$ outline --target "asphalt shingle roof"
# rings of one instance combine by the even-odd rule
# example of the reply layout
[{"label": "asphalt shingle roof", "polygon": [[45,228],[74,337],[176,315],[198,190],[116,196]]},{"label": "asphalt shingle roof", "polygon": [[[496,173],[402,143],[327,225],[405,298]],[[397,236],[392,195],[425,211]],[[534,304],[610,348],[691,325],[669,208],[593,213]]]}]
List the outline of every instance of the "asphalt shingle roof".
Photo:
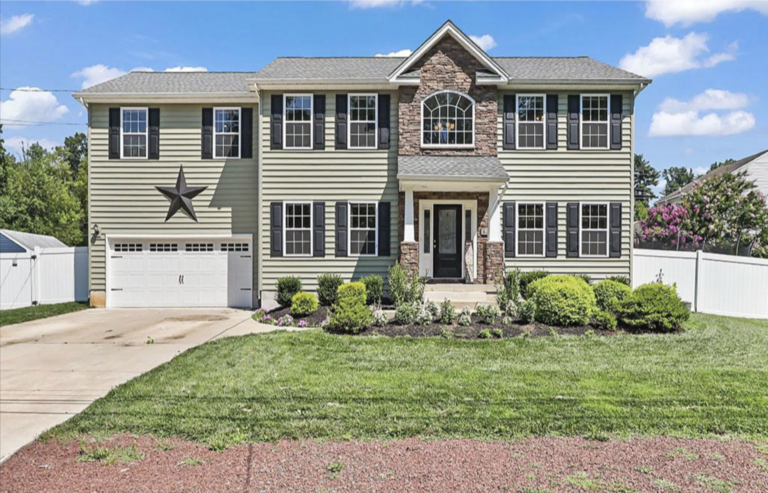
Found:
[{"label": "asphalt shingle roof", "polygon": [[183,94],[240,93],[246,94],[250,92],[247,86],[247,81],[255,76],[255,72],[130,72],[130,73],[83,90],[78,94],[166,94],[170,93]]},{"label": "asphalt shingle roof", "polygon": [[353,57],[315,58],[287,57],[276,59],[255,74],[254,78],[258,80],[285,79],[308,80],[333,80],[337,79],[354,80],[386,80],[387,76],[406,59],[402,57]]},{"label": "asphalt shingle roof", "polygon": [[0,233],[1,233],[16,243],[28,250],[34,250],[35,247],[45,248],[62,247],[68,246],[53,236],[42,235],[22,232],[4,229],[0,229]]},{"label": "asphalt shingle roof", "polygon": [[497,157],[455,156],[402,156],[398,157],[398,178],[419,177],[450,178],[459,178],[489,180],[508,180],[508,175],[504,167]]},{"label": "asphalt shingle roof", "polygon": [[579,81],[600,80],[614,80],[643,81],[648,79],[587,57],[535,57],[531,58],[509,57],[493,58],[509,76],[510,80],[520,79],[525,80],[575,80]]}]

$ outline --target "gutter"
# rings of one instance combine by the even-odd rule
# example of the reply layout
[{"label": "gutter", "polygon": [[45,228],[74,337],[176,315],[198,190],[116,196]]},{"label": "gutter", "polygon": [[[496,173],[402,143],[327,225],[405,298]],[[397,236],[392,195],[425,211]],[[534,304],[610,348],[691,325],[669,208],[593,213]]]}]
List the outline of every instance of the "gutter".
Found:
[{"label": "gutter", "polygon": [[407,175],[399,174],[395,177],[399,180],[412,181],[428,181],[451,182],[476,182],[499,183],[508,183],[509,177],[502,178],[502,177],[455,176],[431,175]]}]

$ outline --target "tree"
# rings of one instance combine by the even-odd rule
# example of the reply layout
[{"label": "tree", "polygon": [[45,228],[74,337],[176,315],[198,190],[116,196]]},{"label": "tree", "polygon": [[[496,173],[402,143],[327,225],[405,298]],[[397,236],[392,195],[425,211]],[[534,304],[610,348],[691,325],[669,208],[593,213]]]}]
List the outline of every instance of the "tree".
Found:
[{"label": "tree", "polygon": [[639,202],[635,201],[634,218],[635,221],[642,221],[647,220],[649,215],[648,212],[648,208],[643,202]]},{"label": "tree", "polygon": [[663,177],[666,181],[664,192],[665,196],[670,194],[680,189],[694,180],[694,174],[692,169],[681,167],[672,167],[665,169],[662,173]]},{"label": "tree", "polygon": [[711,171],[716,169],[722,166],[724,166],[735,162],[735,160],[731,158],[729,158],[724,161],[720,162],[715,162],[711,164],[709,170]]},{"label": "tree", "polygon": [[87,157],[87,138],[85,134],[79,132],[71,136],[65,138],[64,145],[59,148],[64,158],[68,164],[73,176],[77,176],[79,169]]},{"label": "tree", "polygon": [[635,185],[634,194],[636,203],[641,202],[647,207],[651,201],[657,197],[653,190],[657,185],[660,175],[659,171],[653,168],[647,160],[641,155],[634,155],[634,179]]},{"label": "tree", "polygon": [[672,247],[677,250],[688,245],[697,246],[703,239],[690,229],[690,214],[685,206],[678,204],[658,204],[648,210],[648,218],[641,222],[641,229],[640,238],[645,241],[658,242],[667,247]]}]

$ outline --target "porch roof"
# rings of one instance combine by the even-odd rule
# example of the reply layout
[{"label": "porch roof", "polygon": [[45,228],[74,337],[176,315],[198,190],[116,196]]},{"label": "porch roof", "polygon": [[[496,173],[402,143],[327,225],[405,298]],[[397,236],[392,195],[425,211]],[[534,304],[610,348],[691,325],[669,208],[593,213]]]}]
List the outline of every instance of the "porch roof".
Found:
[{"label": "porch roof", "polygon": [[500,183],[506,182],[509,177],[503,165],[497,157],[487,156],[423,156],[399,155],[398,160],[398,180],[463,181],[476,181]]}]

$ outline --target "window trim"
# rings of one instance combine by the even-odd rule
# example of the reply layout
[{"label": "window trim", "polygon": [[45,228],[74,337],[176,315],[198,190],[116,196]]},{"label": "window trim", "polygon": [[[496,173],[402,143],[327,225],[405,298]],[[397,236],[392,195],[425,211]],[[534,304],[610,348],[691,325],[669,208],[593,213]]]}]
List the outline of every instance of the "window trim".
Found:
[{"label": "window trim", "polygon": [[[579,129],[579,150],[610,150],[611,140],[610,130],[611,131],[610,125],[611,121],[611,101],[610,94],[600,93],[587,93],[583,94],[580,94]],[[606,147],[585,147],[583,144],[584,130],[583,109],[583,101],[585,97],[605,97],[607,101],[607,119],[605,123],[607,131]],[[591,124],[596,122],[587,122]]]},{"label": "window trim", "polygon": [[[309,258],[313,257],[314,241],[314,218],[312,201],[285,201],[283,204],[283,221],[282,225],[283,237],[283,256],[293,258]],[[310,246],[308,254],[287,254],[287,231],[289,230],[287,226],[287,210],[289,205],[309,205],[310,217],[310,224],[309,228],[310,236]],[[292,231],[302,231],[307,228],[291,228]]]},{"label": "window trim", "polygon": [[[378,141],[379,133],[378,120],[379,102],[377,93],[351,93],[347,95],[348,120],[347,129],[347,148],[357,150],[374,150],[378,149]],[[375,139],[373,146],[359,146],[353,147],[351,143],[351,130],[353,121],[351,118],[351,97],[368,97],[373,95],[375,99],[375,119],[374,117],[375,133],[374,135]],[[357,120],[358,123],[362,122],[369,123],[369,121],[365,121]]]},{"label": "window trim", "polygon": [[[536,201],[528,201],[524,202],[516,202],[515,219],[515,257],[528,258],[542,258],[546,256],[546,232],[547,228],[546,219],[546,202]],[[520,217],[519,208],[520,205],[541,205],[543,214],[542,217],[542,254],[520,254],[519,249],[520,237],[519,233],[521,230],[519,226]],[[524,228],[523,231],[538,231],[538,229]]]},{"label": "window trim", "polygon": [[[241,159],[242,147],[242,109],[239,107],[213,107],[213,159],[225,160],[228,159]],[[237,134],[238,138],[238,154],[236,157],[232,156],[216,156],[216,139],[217,135],[234,135],[234,132],[222,132],[220,133],[216,131],[216,111],[225,111],[227,110],[236,110],[238,114],[238,130]]]},{"label": "window trim", "polygon": [[[357,258],[362,257],[377,257],[379,249],[379,239],[378,235],[379,221],[378,213],[379,209],[379,201],[348,201],[348,215],[347,219],[348,229],[348,235],[347,248],[348,256]],[[353,254],[351,248],[352,241],[351,240],[351,233],[353,229],[359,231],[370,231],[372,228],[353,228],[351,220],[352,218],[352,204],[361,205],[375,205],[375,210],[374,214],[376,223],[373,229],[375,236],[375,250],[373,254]]]},{"label": "window trim", "polygon": [[[578,234],[579,248],[579,257],[590,258],[608,258],[610,254],[610,202],[592,201],[586,202],[579,202],[579,230]],[[583,249],[582,231],[606,231],[606,255],[594,255],[584,254]],[[583,227],[583,205],[606,205],[606,229],[596,228],[588,228],[585,230]]]},{"label": "window trim", "polygon": [[[302,151],[310,151],[314,149],[314,95],[310,93],[287,93],[283,95],[283,150]],[[287,144],[287,126],[288,122],[287,117],[287,97],[308,97],[310,102],[310,120],[308,121],[310,129],[310,134],[309,145],[306,147],[289,147]]]},{"label": "window trim", "polygon": [[[476,102],[470,95],[454,90],[440,90],[434,92],[423,98],[420,104],[421,108],[421,117],[419,122],[420,126],[419,130],[420,142],[420,148],[425,149],[476,149],[476,125],[477,121],[475,112],[476,108]],[[465,97],[471,101],[472,105],[472,144],[424,144],[424,131],[423,126],[424,118],[425,102],[429,99],[441,93],[450,93],[459,95]]]},{"label": "window trim", "polygon": [[[148,107],[133,107],[129,106],[127,107],[120,107],[120,159],[131,160],[149,160],[149,118]],[[146,129],[144,133],[138,132],[137,133],[129,132],[128,135],[144,135],[146,140],[145,141],[146,155],[142,157],[140,156],[136,157],[126,156],[124,154],[124,133],[123,116],[124,110],[138,110],[146,112]]]},{"label": "window trim", "polygon": [[[515,139],[517,143],[517,149],[522,150],[547,150],[547,99],[546,94],[517,94],[515,101]],[[522,146],[519,136],[519,127],[521,123],[519,115],[519,97],[541,97],[543,101],[543,116],[544,118],[541,123],[543,130],[543,139],[541,147],[527,147]],[[524,122],[528,124],[532,122]]]}]

